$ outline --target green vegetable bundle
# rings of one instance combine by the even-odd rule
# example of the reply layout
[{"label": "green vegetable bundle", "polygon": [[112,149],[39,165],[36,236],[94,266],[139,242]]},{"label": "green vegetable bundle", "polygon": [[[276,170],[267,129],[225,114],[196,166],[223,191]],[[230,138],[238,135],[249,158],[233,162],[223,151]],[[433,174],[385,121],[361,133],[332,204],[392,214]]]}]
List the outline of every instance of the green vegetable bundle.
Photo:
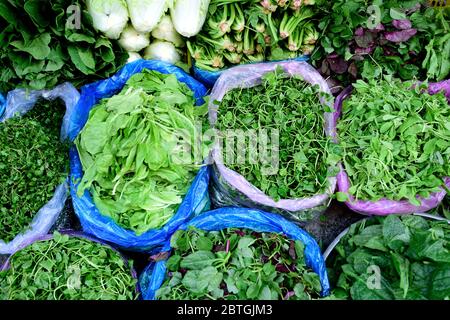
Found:
[{"label": "green vegetable bundle", "polygon": [[209,8],[209,12],[202,30],[195,38],[187,43],[191,55],[195,60],[196,66],[204,70],[215,71],[224,67],[242,63],[259,62],[267,60],[280,60],[293,58],[312,53],[319,35],[313,20],[317,10],[314,4],[314,0],[304,1],[266,0],[262,1],[256,0],[212,0]]},{"label": "green vegetable bundle", "polygon": [[370,79],[381,74],[391,74],[404,80],[411,80],[417,78],[421,80],[440,81],[447,78],[450,73],[450,7],[430,6],[431,1],[423,0],[395,0],[377,1],[355,0],[317,0],[316,4],[320,9],[318,26],[321,31],[321,36],[311,59],[320,70],[324,77],[331,77],[342,82],[344,86],[358,78]]},{"label": "green vegetable bundle", "polygon": [[24,115],[12,118],[0,123],[0,239],[6,242],[10,241],[18,234],[26,230],[37,213],[53,196],[56,187],[66,179],[68,166],[68,149],[66,144],[60,142],[60,128],[65,109],[62,103],[57,100],[53,102],[41,101],[36,104],[33,109]]},{"label": "green vegetable bundle", "polygon": [[111,217],[122,227],[133,230],[137,235],[162,226],[174,215],[203,161],[203,151],[197,142],[202,132],[202,127],[206,120],[207,106],[196,107],[194,94],[185,84],[178,81],[175,75],[168,75],[145,69],[142,73],[136,74],[129,79],[121,92],[109,98],[101,100],[90,112],[89,118],[75,142],[80,156],[84,174],[77,192],[81,196],[85,189],[89,190],[97,207],[102,214]]},{"label": "green vegetable bundle", "polygon": [[171,238],[171,247],[175,249],[167,262],[168,271],[166,280],[156,294],[157,298],[164,300],[202,300],[206,299],[245,300],[274,300],[278,299],[305,300],[314,299],[320,297],[321,285],[319,276],[305,265],[304,244],[300,241],[290,240],[279,234],[262,233],[252,232],[248,230],[230,229],[214,232],[207,232],[195,229],[191,229],[187,231],[179,231]]},{"label": "green vegetable bundle", "polygon": [[335,254],[329,263],[328,273],[330,277],[330,281],[335,287],[330,298],[341,299],[366,300],[381,299],[391,300],[396,299],[420,300],[427,299],[450,299],[450,224],[446,221],[432,221],[416,216],[399,216],[392,215],[384,218],[379,217],[366,220],[351,226],[349,231],[340,241],[334,250]]},{"label": "green vegetable bundle", "polygon": [[427,84],[419,85],[412,89],[413,83],[400,81],[388,77],[384,80],[366,82],[359,80],[353,85],[354,91],[350,97],[344,100],[342,107],[342,114],[337,127],[339,138],[343,151],[344,167],[350,181],[349,193],[357,200],[377,201],[383,198],[394,200],[408,199],[412,205],[421,205],[420,201],[416,196],[428,198],[431,193],[441,191],[440,187],[444,186],[444,177],[450,176],[450,107],[443,93],[431,95],[426,92]]},{"label": "green vegetable bundle", "polygon": [[20,0],[14,1],[8,0],[0,4],[0,61],[2,68],[0,72],[0,91],[6,92],[16,87],[24,87],[36,89],[49,88],[65,81],[69,81],[76,86],[109,76],[114,73],[125,63],[128,56],[119,46],[94,30],[90,16],[87,12],[83,1],[59,0],[42,1],[38,0]]},{"label": "green vegetable bundle", "polygon": [[[331,137],[326,134],[324,128],[324,112],[332,110],[324,110],[324,105],[320,102],[320,98],[327,98],[325,93],[321,92],[318,86],[313,86],[305,81],[299,76],[286,76],[282,69],[264,74],[260,85],[251,88],[230,90],[225,96],[221,102],[218,112],[216,127],[223,135],[223,144],[222,151],[225,165],[232,170],[239,173],[254,186],[269,196],[275,201],[282,199],[294,199],[307,198],[326,192],[330,187],[329,178],[335,176],[339,159],[337,155],[338,150]],[[237,153],[239,148],[233,149],[233,157],[228,161],[227,144],[235,143],[233,137],[235,130],[242,130],[247,134],[252,131],[258,132],[263,129],[269,134],[273,130],[279,130],[278,139],[279,161],[277,173],[268,174],[267,170],[273,164],[264,163],[261,151],[261,146],[257,146],[259,151],[255,159],[260,161],[251,161],[255,155],[249,154],[249,158],[242,163],[238,160]]]},{"label": "green vegetable bundle", "polygon": [[80,237],[76,237],[54,233],[53,238],[36,242],[17,252],[10,258],[8,268],[0,273],[0,300],[132,300],[137,299],[136,285],[137,281],[132,274],[130,268],[119,253],[104,245]]}]

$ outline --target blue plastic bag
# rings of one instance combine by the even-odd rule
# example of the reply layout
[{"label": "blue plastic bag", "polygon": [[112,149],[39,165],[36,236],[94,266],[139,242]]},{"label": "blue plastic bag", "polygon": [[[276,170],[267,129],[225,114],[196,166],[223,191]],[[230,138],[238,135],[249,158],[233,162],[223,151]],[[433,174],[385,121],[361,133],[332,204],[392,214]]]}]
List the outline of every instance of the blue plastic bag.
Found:
[{"label": "blue plastic bag", "polygon": [[[6,102],[0,94],[0,122],[5,121],[13,117],[25,114],[33,108],[40,97],[49,100],[60,98],[65,102],[66,110],[61,127],[61,141],[67,140],[67,130],[69,126],[69,120],[72,116],[74,112],[75,106],[79,98],[79,92],[69,83],[65,83],[56,87],[52,90],[34,90],[18,89],[10,91],[7,95]],[[12,241],[6,243],[0,239],[0,254],[12,254],[25,246],[31,241],[37,237],[47,234],[56,221],[63,210],[68,193],[68,187],[66,182],[56,187],[53,197],[37,212],[27,231],[17,235]]]},{"label": "blue plastic bag", "polygon": [[0,94],[0,118],[1,118],[5,109],[5,104],[6,102],[2,94]]},{"label": "blue plastic bag", "polygon": [[[227,68],[216,71],[209,71],[198,68],[194,65],[192,68],[192,71],[194,78],[203,83],[206,87],[211,88],[212,88],[217,80],[221,75]],[[288,61],[290,60],[295,61],[306,61],[310,60],[308,55],[304,55],[294,59],[289,59],[285,61]],[[272,62],[278,62],[282,60],[277,60],[275,61],[269,61]],[[247,64],[243,64],[241,65],[245,65]],[[252,64],[254,63],[249,63]]]},{"label": "blue plastic bag", "polygon": [[[113,243],[122,248],[137,251],[146,251],[162,245],[178,228],[181,224],[208,209],[210,205],[208,186],[210,175],[210,168],[206,166],[200,169],[189,190],[175,215],[162,228],[150,230],[138,237],[133,230],[128,230],[120,226],[111,218],[100,213],[87,189],[82,197],[78,197],[77,188],[83,175],[82,165],[76,147],[72,147],[70,151],[70,165],[71,175],[70,184],[71,194],[75,212],[79,218],[84,232],[90,233],[103,240]],[[77,108],[77,113],[72,116],[69,131],[69,136],[72,142],[85,125],[90,111],[101,99],[110,97],[119,92],[133,74],[139,73],[144,69],[154,70],[166,74],[175,74],[178,80],[186,84],[194,93],[198,105],[203,103],[203,97],[208,93],[204,86],[179,68],[164,62],[153,60],[139,60],[128,64],[115,75],[108,79],[81,87],[81,96]]]},{"label": "blue plastic bag", "polygon": [[[302,241],[305,245],[305,263],[315,272],[319,275],[322,288],[321,296],[327,296],[330,291],[330,287],[324,259],[317,243],[310,235],[292,223],[280,216],[276,214],[251,209],[232,207],[228,207],[210,211],[180,226],[180,230],[185,230],[190,226],[207,231],[217,231],[228,228],[241,228],[250,229],[258,232],[275,233],[284,233],[288,238]],[[156,292],[161,286],[165,279],[166,275],[166,265],[165,261],[160,261],[149,264],[140,276],[140,284],[142,292],[142,296],[144,300],[154,300]],[[161,252],[171,250],[169,239],[162,248]]]}]

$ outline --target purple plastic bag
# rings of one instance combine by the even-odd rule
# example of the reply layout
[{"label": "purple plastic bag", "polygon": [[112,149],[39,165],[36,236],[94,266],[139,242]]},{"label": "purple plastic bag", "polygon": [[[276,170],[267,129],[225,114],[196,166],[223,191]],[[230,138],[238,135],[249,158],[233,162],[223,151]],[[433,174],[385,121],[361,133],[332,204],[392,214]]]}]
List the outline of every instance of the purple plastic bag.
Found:
[{"label": "purple plastic bag", "polygon": [[[311,219],[313,215],[321,214],[328,207],[330,196],[334,193],[336,186],[336,177],[329,177],[329,187],[326,193],[309,198],[295,199],[282,199],[276,202],[257,188],[249,183],[243,176],[227,168],[221,160],[221,151],[216,144],[211,154],[213,165],[212,181],[213,179],[212,191],[213,201],[223,206],[242,206],[285,214],[289,218],[299,221],[305,221]],[[319,86],[322,91],[331,95],[330,90],[325,80],[315,69],[305,62],[291,61],[263,63],[239,66],[229,69],[223,73],[216,83],[211,93],[209,105],[209,121],[213,128],[217,120],[218,106],[213,102],[221,101],[228,91],[238,88],[249,88],[259,85],[264,74],[275,71],[278,66],[282,67],[288,75],[299,75],[307,82]],[[333,112],[324,112],[325,123],[324,128],[327,135],[334,136],[335,129],[333,125]],[[321,98],[321,103],[333,109],[332,102]]]},{"label": "purple plastic bag", "polygon": [[[350,186],[350,181],[342,164],[340,166],[340,171],[337,177],[337,183],[338,191],[341,192],[346,193],[350,200],[346,201],[346,205],[352,210],[359,213],[367,215],[376,215],[383,216],[393,214],[403,214],[422,213],[437,207],[446,195],[446,191],[441,187],[442,191],[433,193],[427,198],[417,196],[422,205],[418,206],[414,205],[407,200],[397,200],[382,199],[378,201],[363,201],[361,200],[355,201],[353,196],[348,193]],[[353,88],[350,86],[343,90],[339,96],[335,99],[335,112],[333,116],[333,127],[337,127],[337,122],[341,114],[343,101],[351,94]],[[442,82],[429,84],[428,91],[431,94],[435,94],[443,91],[450,104],[450,79]],[[447,187],[450,188],[450,177],[443,177],[444,181]],[[336,138],[336,133],[333,134]]]},{"label": "purple plastic bag", "polygon": [[[124,261],[126,266],[130,267],[130,273],[134,279],[138,279],[136,271],[132,265],[130,266],[128,260],[124,255],[109,244],[94,237],[84,233],[75,231],[68,230],[59,232],[63,235],[67,235],[70,237],[74,237],[84,239],[95,242],[107,247],[120,255]],[[18,252],[28,246],[33,244],[33,243],[41,241],[45,241],[53,239],[53,234],[47,234],[45,235],[37,236],[33,238],[28,239],[26,243],[23,243],[23,245]],[[5,271],[10,268],[10,262],[13,255],[10,255],[3,265],[0,265],[0,272]],[[136,287],[136,292],[140,295],[140,289],[139,282],[137,282]]]}]

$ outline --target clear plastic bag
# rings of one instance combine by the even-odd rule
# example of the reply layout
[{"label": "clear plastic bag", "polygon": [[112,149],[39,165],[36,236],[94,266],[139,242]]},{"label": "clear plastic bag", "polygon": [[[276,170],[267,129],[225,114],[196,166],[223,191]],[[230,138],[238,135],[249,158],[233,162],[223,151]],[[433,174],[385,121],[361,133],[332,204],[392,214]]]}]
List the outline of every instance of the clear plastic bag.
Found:
[{"label": "clear plastic bag", "polygon": [[[330,196],[334,193],[336,185],[336,178],[331,176],[328,180],[328,189],[326,193],[316,195],[310,198],[292,199],[282,199],[277,202],[251,184],[240,174],[227,168],[221,160],[221,152],[217,144],[212,151],[213,170],[212,177],[213,202],[221,205],[242,206],[281,213],[292,219],[301,222],[312,219],[325,211],[330,201]],[[325,80],[314,68],[305,62],[293,61],[286,61],[282,62],[276,62],[244,65],[232,68],[224,72],[215,84],[210,97],[209,110],[210,125],[214,126],[217,120],[217,113],[220,108],[214,102],[221,101],[227,92],[237,88],[249,88],[259,85],[264,74],[274,71],[278,67],[282,67],[288,75],[299,75],[308,83],[319,86],[320,90],[331,95],[330,90]],[[324,111],[324,130],[329,137],[334,136],[335,128],[332,122],[332,113]],[[321,104],[332,109],[332,102],[321,98]]]},{"label": "clear plastic bag", "polygon": [[[65,102],[66,112],[61,127],[61,141],[67,139],[68,128],[70,119],[74,111],[74,108],[79,98],[79,93],[70,83],[65,83],[50,90],[45,90],[31,91],[23,89],[17,89],[8,93],[5,105],[5,110],[0,120],[3,122],[17,115],[23,115],[33,108],[40,97],[49,100],[60,98]],[[38,211],[28,229],[23,233],[19,234],[11,241],[6,243],[0,239],[0,254],[12,254],[22,248],[34,238],[47,234],[63,210],[68,193],[68,187],[66,182],[57,187],[51,200]]]},{"label": "clear plastic bag", "polygon": [[[352,210],[359,213],[367,215],[376,215],[383,216],[393,214],[401,214],[422,213],[437,207],[444,198],[447,192],[442,187],[442,191],[433,193],[427,198],[417,196],[421,203],[419,206],[413,205],[407,200],[397,200],[382,199],[378,201],[366,201],[362,200],[354,201],[354,199],[348,192],[351,186],[349,178],[345,171],[344,167],[341,163],[337,179],[338,192],[339,191],[347,194],[350,200],[346,201],[346,205]],[[350,86],[343,90],[340,95],[336,98],[333,117],[333,127],[336,127],[338,121],[341,113],[343,101],[352,93],[352,87]],[[428,92],[431,94],[435,94],[443,91],[450,104],[450,80],[446,80],[438,83],[433,83],[429,84]],[[449,189],[450,187],[450,177],[443,177],[444,182]],[[336,137],[336,132],[334,134]]]}]

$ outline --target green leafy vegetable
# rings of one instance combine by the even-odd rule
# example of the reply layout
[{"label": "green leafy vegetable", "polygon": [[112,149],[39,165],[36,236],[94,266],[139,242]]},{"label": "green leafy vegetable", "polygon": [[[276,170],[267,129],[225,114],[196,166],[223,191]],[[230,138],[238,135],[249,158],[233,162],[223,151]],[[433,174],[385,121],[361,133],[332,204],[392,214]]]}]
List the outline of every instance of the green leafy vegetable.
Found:
[{"label": "green leafy vegetable", "polygon": [[90,111],[89,120],[75,141],[83,167],[84,175],[77,190],[80,195],[87,189],[91,192],[94,201],[101,213],[111,217],[123,227],[133,230],[139,235],[149,230],[161,227],[174,215],[202,163],[205,149],[197,145],[206,119],[207,106],[195,107],[195,95],[186,85],[178,81],[175,75],[167,75],[154,71],[145,70],[131,77],[121,92],[110,98],[104,99]]},{"label": "green leafy vegetable", "polygon": [[82,238],[72,237],[55,233],[53,239],[44,241],[38,241],[14,254],[10,260],[10,268],[0,273],[0,299],[5,300],[129,300],[137,298],[136,285],[137,280],[131,275],[130,267],[123,259],[120,254],[108,247]]},{"label": "green leafy vegetable", "polygon": [[34,108],[22,117],[18,116],[0,123],[0,239],[7,242],[28,228],[36,213],[52,198],[56,187],[66,179],[68,166],[68,149],[66,144],[60,142],[60,128],[65,109],[61,101],[50,102],[42,100],[37,103]]},{"label": "green leafy vegetable", "polygon": [[0,8],[0,28],[2,32],[0,39],[0,62],[2,66],[0,73],[0,91],[6,92],[17,87],[23,87],[35,89],[49,88],[68,80],[76,86],[95,80],[105,78],[116,72],[126,61],[127,55],[116,43],[112,42],[93,29],[91,17],[87,11],[84,1],[54,0],[46,1],[26,0],[2,1]]},{"label": "green leafy vegetable", "polygon": [[[224,137],[224,142],[222,150],[225,163],[229,168],[241,174],[252,184],[275,200],[290,198],[303,198],[322,193],[329,187],[328,178],[336,174],[336,165],[339,160],[337,147],[325,133],[324,128],[324,107],[320,102],[319,97],[328,98],[317,86],[312,86],[297,76],[287,78],[281,70],[265,74],[261,85],[247,89],[236,89],[227,93],[221,102],[218,113],[217,127]],[[274,168],[272,163],[268,163],[264,157],[265,152],[260,148],[267,148],[266,152],[270,154],[270,147],[264,146],[262,140],[257,142],[262,145],[255,145],[256,158],[249,149],[248,159],[240,161],[237,156],[240,147],[235,146],[230,160],[227,149],[228,144],[234,143],[234,135],[236,130],[241,130],[248,135],[253,129],[259,137],[261,130],[265,130],[269,136],[273,130],[279,130],[278,141],[267,141],[274,145],[279,142],[279,162],[277,172],[268,172],[268,168]],[[246,137],[251,142],[252,138]]]},{"label": "green leafy vegetable", "polygon": [[171,244],[174,249],[172,255],[167,262],[168,273],[167,278],[157,293],[157,298],[164,300],[200,300],[204,299],[245,300],[274,300],[278,299],[305,300],[318,298],[321,290],[320,277],[305,265],[304,246],[303,242],[286,239],[283,235],[252,232],[248,230],[229,229],[218,232],[206,232],[192,228],[186,231],[179,231],[174,234],[171,240]]},{"label": "green leafy vegetable", "polygon": [[[442,300],[450,298],[450,225],[445,221],[432,221],[416,216],[398,216],[393,215],[386,217],[377,217],[352,225],[348,233],[344,236],[336,247],[328,269],[331,283],[334,288],[332,294],[328,299],[351,299],[356,300],[367,299],[404,299],[413,300],[436,299]],[[369,245],[378,242],[378,246]]]},{"label": "green leafy vegetable", "polygon": [[387,78],[383,80],[365,82],[358,80],[354,85],[354,92],[343,104],[341,118],[338,123],[338,133],[343,151],[344,165],[351,183],[350,194],[357,199],[376,201],[385,198],[393,200],[407,199],[413,204],[418,205],[419,201],[415,196],[429,197],[430,193],[440,191],[440,187],[444,185],[443,178],[450,175],[450,128],[447,123],[450,116],[450,107],[443,93],[430,95],[424,91],[427,85],[417,86],[413,91],[411,83]]}]

